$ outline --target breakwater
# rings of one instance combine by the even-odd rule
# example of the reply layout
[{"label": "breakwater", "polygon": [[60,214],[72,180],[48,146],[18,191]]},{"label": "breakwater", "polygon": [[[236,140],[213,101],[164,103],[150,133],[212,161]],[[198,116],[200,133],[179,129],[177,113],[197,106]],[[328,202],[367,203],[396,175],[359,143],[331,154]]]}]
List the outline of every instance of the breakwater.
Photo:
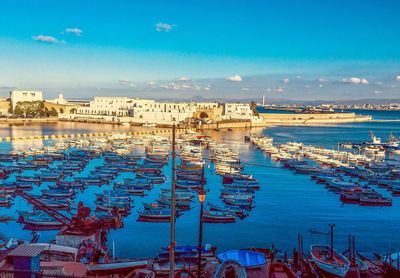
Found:
[{"label": "breakwater", "polygon": [[290,113],[286,114],[282,113],[259,113],[260,117],[262,117],[265,124],[268,125],[308,125],[329,124],[359,122],[364,122],[371,121],[373,117],[366,115],[357,115],[354,113],[351,112],[347,113],[330,113],[312,114]]}]

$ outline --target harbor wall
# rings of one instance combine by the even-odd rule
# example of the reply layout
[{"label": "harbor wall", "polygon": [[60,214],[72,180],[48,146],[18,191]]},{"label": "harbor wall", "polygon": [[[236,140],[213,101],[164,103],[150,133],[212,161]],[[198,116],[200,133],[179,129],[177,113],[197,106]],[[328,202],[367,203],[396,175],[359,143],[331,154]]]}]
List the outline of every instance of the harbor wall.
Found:
[{"label": "harbor wall", "polygon": [[[172,137],[172,128],[136,128],[131,131],[127,131],[100,133],[73,133],[57,134],[43,135],[23,137],[0,137],[0,142],[4,141],[8,142],[13,141],[31,141],[35,140],[74,139],[79,139],[102,138],[107,138],[122,139],[128,137],[137,137],[149,135],[157,135],[167,137]],[[176,128],[176,135],[189,132],[193,132],[196,130],[193,128]]]},{"label": "harbor wall", "polygon": [[51,117],[47,118],[0,118],[0,124],[3,123],[11,123],[9,124],[16,123],[38,123],[53,122],[57,122],[60,120],[56,117]]},{"label": "harbor wall", "polygon": [[341,123],[360,122],[371,121],[373,117],[361,115],[357,115],[354,113],[350,112],[348,113],[331,113],[309,114],[291,113],[287,114],[275,113],[261,113],[259,114],[263,119],[266,125],[272,124],[277,125],[309,125],[318,124]]},{"label": "harbor wall", "polygon": [[203,124],[198,126],[199,131],[200,130],[219,129],[226,129],[230,128],[234,129],[239,128],[250,128],[259,127],[263,127],[266,125],[262,122],[256,123],[249,121],[231,121],[229,122],[223,122],[207,124]]}]

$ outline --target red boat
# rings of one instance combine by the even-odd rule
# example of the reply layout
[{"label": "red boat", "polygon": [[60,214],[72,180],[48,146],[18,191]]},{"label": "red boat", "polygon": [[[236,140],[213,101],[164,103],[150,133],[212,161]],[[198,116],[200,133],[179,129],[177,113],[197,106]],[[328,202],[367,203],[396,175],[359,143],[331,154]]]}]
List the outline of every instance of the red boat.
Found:
[{"label": "red boat", "polygon": [[295,273],[285,264],[279,263],[271,263],[269,266],[269,272],[268,270],[269,276],[267,277],[272,278],[295,278],[297,277]]}]

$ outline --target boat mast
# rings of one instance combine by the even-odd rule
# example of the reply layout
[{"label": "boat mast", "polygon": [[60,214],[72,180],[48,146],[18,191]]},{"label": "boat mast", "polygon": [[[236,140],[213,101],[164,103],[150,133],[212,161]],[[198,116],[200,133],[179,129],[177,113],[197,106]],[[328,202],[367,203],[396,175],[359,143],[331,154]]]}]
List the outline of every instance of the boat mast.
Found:
[{"label": "boat mast", "polygon": [[329,224],[330,228],[330,250],[331,248],[330,253],[330,258],[333,259],[334,255],[334,247],[333,236],[333,232],[335,224]]},{"label": "boat mast", "polygon": [[174,278],[175,274],[175,215],[176,217],[175,210],[175,159],[176,155],[175,150],[175,137],[176,127],[174,122],[172,130],[172,162],[171,195],[171,203],[170,208],[171,212],[170,221],[170,235],[169,258],[169,278]]}]

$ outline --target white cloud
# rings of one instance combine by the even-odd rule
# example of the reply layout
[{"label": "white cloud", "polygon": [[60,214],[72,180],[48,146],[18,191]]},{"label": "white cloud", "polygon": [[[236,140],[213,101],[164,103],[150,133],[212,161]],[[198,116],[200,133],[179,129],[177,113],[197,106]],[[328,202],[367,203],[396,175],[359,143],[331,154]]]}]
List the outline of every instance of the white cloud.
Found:
[{"label": "white cloud", "polygon": [[343,78],[342,81],[343,83],[356,84],[367,84],[369,83],[367,79],[363,78],[353,77],[349,78]]},{"label": "white cloud", "polygon": [[319,78],[318,81],[320,83],[326,83],[329,81],[327,79],[323,78]]},{"label": "white cloud", "polygon": [[182,76],[177,79],[180,81],[190,81],[191,79],[189,77],[185,76]]},{"label": "white cloud", "polygon": [[43,42],[57,44],[65,44],[65,42],[64,40],[60,40],[52,36],[38,35],[36,36],[32,36],[33,40]]},{"label": "white cloud", "polygon": [[136,87],[136,83],[135,85],[132,81],[127,80],[123,80],[121,79],[117,81],[119,82],[118,83],[121,85],[125,86]]},{"label": "white cloud", "polygon": [[84,32],[80,29],[75,27],[76,28],[67,28],[63,31],[66,33],[70,33],[73,34],[77,36],[79,36]]},{"label": "white cloud", "polygon": [[283,93],[285,91],[283,87],[278,87],[273,90],[273,91],[277,93]]},{"label": "white cloud", "polygon": [[176,25],[165,23],[160,22],[156,24],[155,23],[156,31],[161,32],[170,32]]},{"label": "white cloud", "polygon": [[394,78],[397,80],[400,80],[400,75],[398,75]]},{"label": "white cloud", "polygon": [[235,82],[239,82],[243,81],[243,78],[239,75],[232,75],[234,76],[229,76],[225,78],[226,81]]}]

